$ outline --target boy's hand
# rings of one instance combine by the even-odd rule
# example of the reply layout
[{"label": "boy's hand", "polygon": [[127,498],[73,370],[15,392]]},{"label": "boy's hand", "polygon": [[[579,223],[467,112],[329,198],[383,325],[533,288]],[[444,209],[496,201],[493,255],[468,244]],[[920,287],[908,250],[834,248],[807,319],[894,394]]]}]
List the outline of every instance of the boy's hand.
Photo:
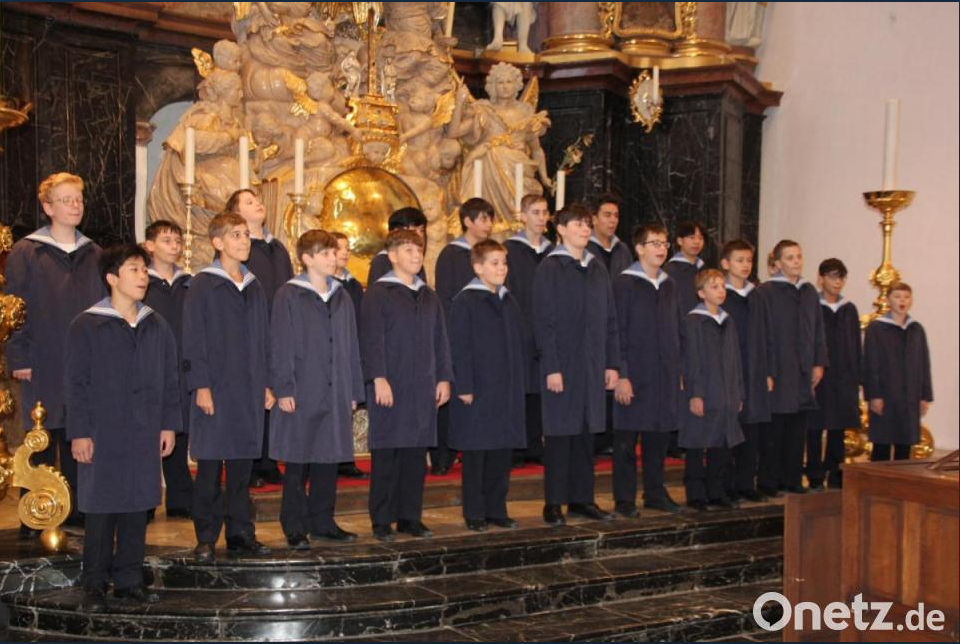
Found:
[{"label": "boy's hand", "polygon": [[689,402],[690,412],[695,416],[700,417],[704,417],[704,406],[703,399],[699,397],[692,397]]},{"label": "boy's hand", "polygon": [[564,388],[563,383],[562,372],[556,372],[547,376],[546,381],[546,385],[548,390],[554,393],[563,393]]},{"label": "boy's hand", "polygon": [[473,394],[462,394],[457,397],[466,405],[471,405],[474,400]]},{"label": "boy's hand", "polygon": [[739,404],[738,409],[738,413],[743,411],[744,405],[743,401],[742,400]]},{"label": "boy's hand", "polygon": [[276,402],[276,398],[271,390],[268,386],[265,390],[265,399],[264,406],[265,410],[271,410]]},{"label": "boy's hand", "polygon": [[884,402],[882,398],[877,398],[869,400],[869,405],[870,411],[877,415],[882,415],[884,408]]},{"label": "boy's hand", "polygon": [[32,377],[32,368],[23,369],[15,370],[11,374],[14,379],[22,381],[31,381]]},{"label": "boy's hand", "polygon": [[296,410],[295,402],[295,398],[291,396],[287,396],[285,397],[281,397],[278,401],[278,405],[281,411],[287,413],[292,413]]},{"label": "boy's hand", "polygon": [[824,368],[821,366],[814,366],[812,371],[811,380],[812,387],[816,388],[822,379],[824,374]]},{"label": "boy's hand", "polygon": [[389,408],[393,407],[393,398],[392,389],[387,379],[382,377],[374,379],[375,397],[375,401],[378,405]]},{"label": "boy's hand", "polygon": [[79,438],[71,440],[71,452],[74,458],[78,463],[85,464],[91,464],[93,460],[94,448],[94,443],[92,438]]},{"label": "boy's hand", "polygon": [[441,381],[437,383],[435,399],[437,408],[445,404],[449,401],[451,391],[450,390],[450,383],[447,381]]},{"label": "boy's hand", "polygon": [[767,378],[767,388],[768,392],[773,392],[775,388],[775,381],[773,377],[769,376]]},{"label": "boy's hand", "polygon": [[617,385],[619,379],[619,375],[617,370],[613,369],[605,369],[605,390],[614,390]]},{"label": "boy's hand", "polygon": [[162,430],[160,434],[160,450],[162,458],[169,456],[174,450],[176,439],[174,430]]},{"label": "boy's hand", "polygon": [[619,404],[626,406],[631,404],[634,394],[632,387],[632,384],[628,378],[620,378],[616,386],[614,397]]},{"label": "boy's hand", "polygon": [[210,388],[200,388],[196,390],[196,404],[206,415],[210,416],[214,415],[214,404],[212,396],[212,392]]},{"label": "boy's hand", "polygon": [[928,412],[930,403],[927,401],[921,400],[920,405],[920,413],[921,417],[925,416]]},{"label": "boy's hand", "polygon": [[352,411],[356,411],[357,409],[357,401],[353,400],[352,402],[351,400],[351,409]]}]

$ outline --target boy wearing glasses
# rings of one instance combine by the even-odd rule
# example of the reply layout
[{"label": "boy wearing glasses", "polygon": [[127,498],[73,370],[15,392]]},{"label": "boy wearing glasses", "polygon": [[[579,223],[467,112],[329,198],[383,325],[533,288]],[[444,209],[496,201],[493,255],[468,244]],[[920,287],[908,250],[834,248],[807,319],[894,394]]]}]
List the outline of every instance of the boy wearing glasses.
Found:
[{"label": "boy wearing glasses", "polygon": [[614,291],[620,336],[620,376],[615,392],[614,419],[613,483],[616,512],[626,518],[639,516],[636,506],[636,444],[640,435],[645,507],[676,513],[681,508],[671,499],[664,486],[664,465],[671,433],[677,430],[680,383],[679,365],[681,312],[676,281],[661,268],[666,260],[668,251],[667,231],[662,225],[646,225],[635,231],[633,241],[639,260],[614,279]]},{"label": "boy wearing glasses", "polygon": [[[36,456],[37,464],[56,465],[59,450],[60,469],[70,484],[73,513],[66,523],[78,526],[82,520],[76,509],[77,469],[65,431],[66,422],[63,365],[68,327],[77,315],[104,297],[106,293],[99,266],[101,248],[77,230],[84,213],[83,180],[76,175],[63,172],[50,175],[38,187],[38,196],[49,223],[15,244],[6,262],[7,293],[23,298],[29,312],[24,324],[10,339],[7,345],[7,360],[12,377],[19,381],[25,408],[29,409],[39,399],[47,409],[46,426],[51,436],[50,446]],[[21,525],[20,537],[32,538],[40,533]],[[23,413],[25,430],[31,427],[30,413]]]}]

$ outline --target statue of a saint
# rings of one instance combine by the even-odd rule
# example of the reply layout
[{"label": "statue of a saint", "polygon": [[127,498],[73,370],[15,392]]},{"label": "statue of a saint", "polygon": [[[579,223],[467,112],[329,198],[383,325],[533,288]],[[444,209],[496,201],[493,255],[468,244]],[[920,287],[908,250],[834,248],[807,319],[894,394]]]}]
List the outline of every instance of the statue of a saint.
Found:
[{"label": "statue of a saint", "polygon": [[514,24],[517,32],[518,52],[527,54],[532,53],[529,47],[528,40],[530,28],[536,19],[536,2],[493,2],[492,6],[494,34],[494,39],[487,45],[486,50],[498,51],[503,48],[503,34],[506,23]]}]

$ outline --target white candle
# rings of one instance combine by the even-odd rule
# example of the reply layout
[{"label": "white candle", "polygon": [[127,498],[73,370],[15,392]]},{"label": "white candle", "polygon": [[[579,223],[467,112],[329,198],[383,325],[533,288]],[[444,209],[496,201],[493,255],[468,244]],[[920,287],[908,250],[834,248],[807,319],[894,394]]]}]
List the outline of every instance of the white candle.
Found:
[{"label": "white candle", "polygon": [[239,189],[250,188],[249,141],[247,136],[241,136],[239,139]]},{"label": "white candle", "polygon": [[447,12],[445,21],[444,32],[445,37],[451,37],[453,32],[454,13],[455,7],[455,2],[447,2]]},{"label": "white candle", "polygon": [[565,193],[566,175],[565,171],[561,170],[557,174],[556,183],[557,181],[556,194],[555,210],[558,211],[562,210],[565,204]]},{"label": "white candle", "polygon": [[653,72],[653,82],[652,99],[655,104],[658,102],[659,98],[659,67],[655,65]]},{"label": "white candle", "polygon": [[295,185],[294,192],[297,194],[304,194],[304,140],[300,138],[295,140]]},{"label": "white candle", "polygon": [[882,191],[895,190],[897,182],[898,158],[899,101],[899,99],[889,99],[886,104],[885,131],[883,161],[883,168]]},{"label": "white candle", "polygon": [[473,195],[477,198],[482,198],[483,175],[482,164],[482,159],[475,159],[473,163]]},{"label": "white candle", "polygon": [[190,184],[195,184],[195,129],[189,126],[186,130],[184,157],[185,169],[185,183]]},{"label": "white candle", "polygon": [[519,162],[515,164],[515,201],[514,199],[515,212],[519,213],[521,210],[521,204],[524,193],[524,179],[523,164]]}]

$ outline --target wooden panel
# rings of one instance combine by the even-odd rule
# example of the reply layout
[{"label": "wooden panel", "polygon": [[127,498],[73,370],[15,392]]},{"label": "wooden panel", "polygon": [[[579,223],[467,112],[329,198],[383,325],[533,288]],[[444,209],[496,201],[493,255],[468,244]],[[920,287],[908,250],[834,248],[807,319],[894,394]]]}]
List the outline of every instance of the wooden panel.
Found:
[{"label": "wooden panel", "polygon": [[[960,550],[957,546],[960,536],[958,532],[958,513],[936,509],[928,509],[924,514],[922,522],[922,534],[919,560],[920,566],[920,585],[918,601],[937,606],[956,607],[960,604],[958,593],[957,572],[960,567]],[[943,571],[954,571],[953,575],[939,574]]]},{"label": "wooden panel", "polygon": [[860,555],[862,559],[863,580],[862,591],[892,600],[900,594],[900,564],[902,559],[901,544],[902,508],[901,502],[868,496],[863,499],[864,524],[877,527],[882,525],[884,529],[872,529],[861,532],[861,542]]}]

